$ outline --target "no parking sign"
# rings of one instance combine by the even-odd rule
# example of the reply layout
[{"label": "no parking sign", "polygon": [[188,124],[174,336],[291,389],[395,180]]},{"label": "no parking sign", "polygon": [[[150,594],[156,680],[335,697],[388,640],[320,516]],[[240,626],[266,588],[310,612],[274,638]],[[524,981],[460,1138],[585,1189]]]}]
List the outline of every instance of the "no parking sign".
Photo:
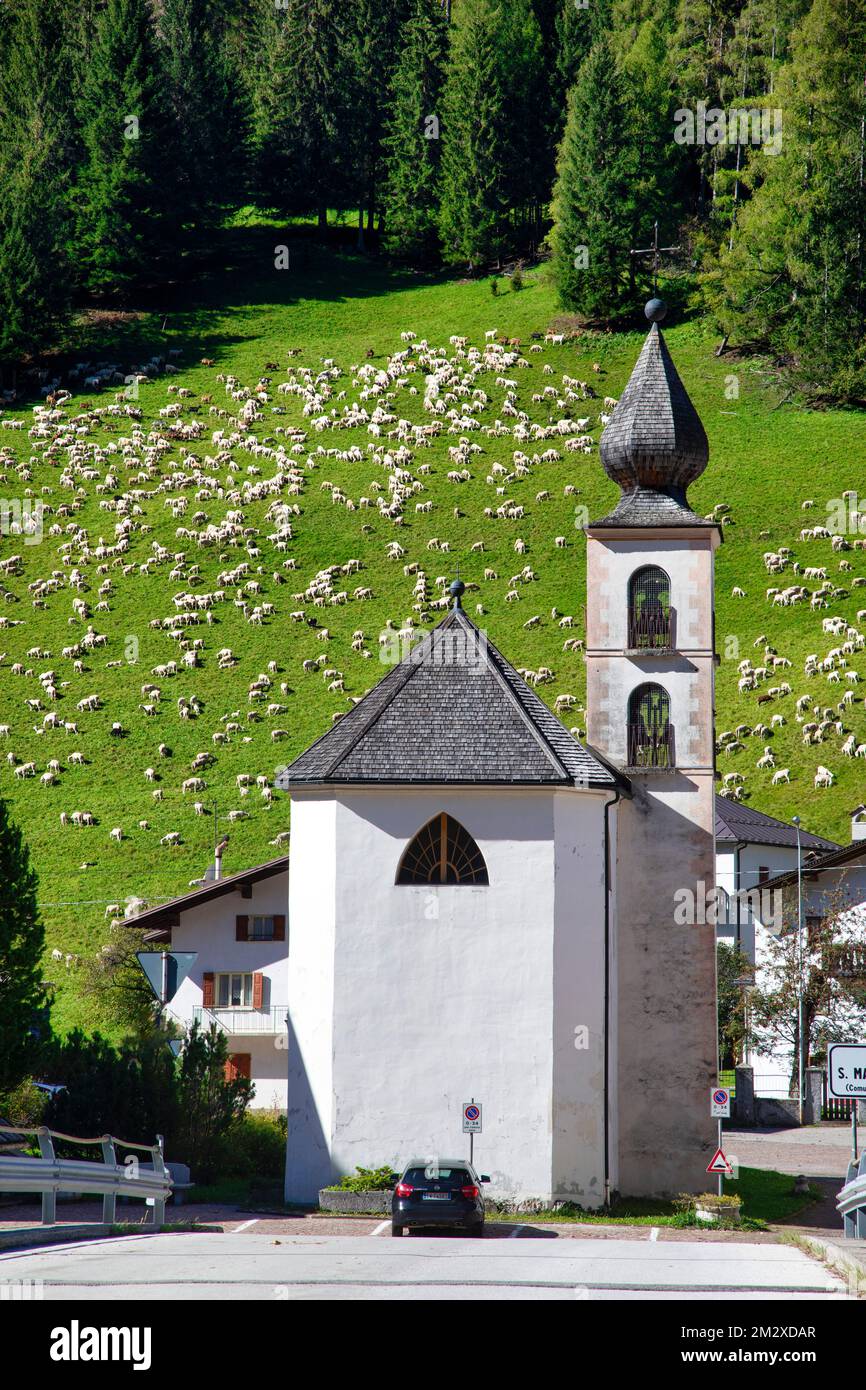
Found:
[{"label": "no parking sign", "polygon": [[729,1089],[717,1087],[711,1091],[711,1118],[730,1118],[731,1108],[731,1098]]},{"label": "no parking sign", "polygon": [[463,1128],[463,1132],[473,1134],[482,1132],[482,1108],[480,1103],[472,1101],[468,1103],[464,1103],[462,1107]]}]

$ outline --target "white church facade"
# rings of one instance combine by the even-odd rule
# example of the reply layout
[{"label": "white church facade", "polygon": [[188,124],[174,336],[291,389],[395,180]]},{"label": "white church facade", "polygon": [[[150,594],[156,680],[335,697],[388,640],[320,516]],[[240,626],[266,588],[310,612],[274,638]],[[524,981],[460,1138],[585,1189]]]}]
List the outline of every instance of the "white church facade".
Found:
[{"label": "white church facade", "polygon": [[664,309],[655,301],[647,308],[653,326],[601,443],[602,462],[623,493],[613,513],[588,526],[587,745],[580,745],[461,609],[461,583],[451,586],[455,606],[415,650],[284,772],[278,782],[293,798],[288,920],[288,1200],[313,1203],[320,1188],[361,1164],[401,1164],[413,1155],[448,1156],[469,1144],[460,1131],[461,1104],[473,1098],[483,1106],[476,1160],[493,1179],[492,1195],[601,1206],[612,1193],[662,1195],[703,1189],[715,1142],[708,1095],[716,1079],[715,928],[675,922],[676,893],[714,878],[713,565],[721,529],[691,511],[685,489],[707,467],[708,441],[657,326]]}]

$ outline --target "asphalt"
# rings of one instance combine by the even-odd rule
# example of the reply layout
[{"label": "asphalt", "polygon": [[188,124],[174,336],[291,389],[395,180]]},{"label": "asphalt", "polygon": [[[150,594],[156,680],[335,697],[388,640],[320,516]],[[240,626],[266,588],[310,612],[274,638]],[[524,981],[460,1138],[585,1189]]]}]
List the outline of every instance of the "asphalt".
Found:
[{"label": "asphalt", "polygon": [[650,1239],[534,1239],[484,1240],[407,1237],[398,1244],[385,1234],[348,1237],[308,1233],[279,1238],[247,1232],[233,1235],[192,1232],[133,1236],[0,1254],[0,1281],[39,1281],[44,1300],[171,1300],[426,1299],[433,1298],[594,1300],[612,1298],[762,1299],[785,1300],[804,1298],[834,1301],[848,1297],[845,1279],[792,1245],[742,1242],[661,1242]]}]

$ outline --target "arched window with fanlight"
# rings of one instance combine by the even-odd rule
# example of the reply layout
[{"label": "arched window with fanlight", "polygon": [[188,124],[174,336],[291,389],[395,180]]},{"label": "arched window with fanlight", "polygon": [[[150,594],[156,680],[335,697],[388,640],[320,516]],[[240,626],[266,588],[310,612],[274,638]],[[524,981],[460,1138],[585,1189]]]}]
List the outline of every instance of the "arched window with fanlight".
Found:
[{"label": "arched window with fanlight", "polygon": [[654,565],[641,567],[630,577],[628,597],[628,648],[632,650],[670,650],[672,643],[670,581],[664,570]]},{"label": "arched window with fanlight", "polygon": [[628,766],[635,768],[666,768],[674,766],[673,730],[670,721],[670,700],[667,692],[661,685],[649,683],[640,686],[633,691],[629,701],[627,734],[628,738]]},{"label": "arched window with fanlight", "polygon": [[464,884],[487,885],[489,881],[485,860],[475,840],[461,824],[445,812],[438,814],[419,830],[402,855],[396,878],[397,884]]}]

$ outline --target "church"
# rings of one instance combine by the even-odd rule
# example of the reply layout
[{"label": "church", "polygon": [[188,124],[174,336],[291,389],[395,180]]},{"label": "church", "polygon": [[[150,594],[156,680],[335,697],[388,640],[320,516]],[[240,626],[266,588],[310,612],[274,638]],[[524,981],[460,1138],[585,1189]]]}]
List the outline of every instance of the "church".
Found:
[{"label": "church", "polygon": [[462,582],[451,585],[453,605],[442,621],[353,708],[284,770],[277,782],[293,799],[288,916],[288,1087],[287,1200],[314,1203],[320,1188],[356,1168],[468,1152],[461,1107],[472,1099],[481,1107],[482,1131],[474,1137],[476,1167],[491,1175],[491,1196],[600,1207],[614,1194],[658,1196],[705,1189],[715,1139],[709,1100],[717,1066],[714,926],[675,921],[676,890],[714,882],[714,556],[721,528],[692,511],[686,490],[708,465],[708,441],[658,327],[665,306],[655,299],[646,307],[651,329],[600,445],[602,465],[622,491],[613,512],[587,525],[587,742],[580,744],[462,609]]}]

